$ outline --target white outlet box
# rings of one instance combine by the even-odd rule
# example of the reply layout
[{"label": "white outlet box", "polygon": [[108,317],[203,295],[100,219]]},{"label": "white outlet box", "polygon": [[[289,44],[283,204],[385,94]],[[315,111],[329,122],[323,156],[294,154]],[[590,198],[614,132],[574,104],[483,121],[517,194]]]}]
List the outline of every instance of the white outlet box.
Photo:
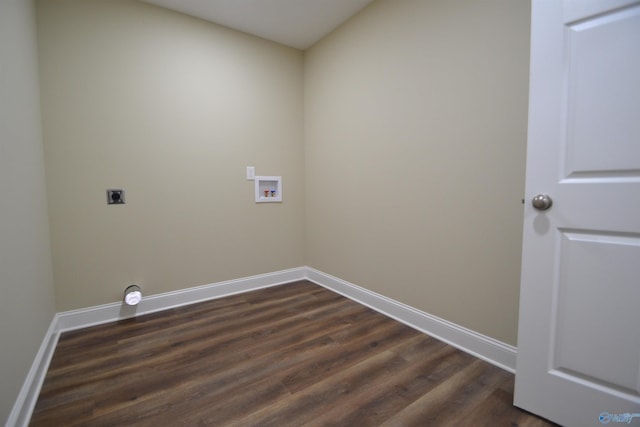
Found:
[{"label": "white outlet box", "polygon": [[282,176],[255,176],[255,200],[257,203],[282,202]]}]

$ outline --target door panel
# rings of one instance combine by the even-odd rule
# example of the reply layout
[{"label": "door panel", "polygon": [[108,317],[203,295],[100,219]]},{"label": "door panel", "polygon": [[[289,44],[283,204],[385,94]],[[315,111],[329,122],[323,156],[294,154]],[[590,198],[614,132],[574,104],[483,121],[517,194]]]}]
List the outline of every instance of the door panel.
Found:
[{"label": "door panel", "polygon": [[[640,102],[640,87],[637,83],[640,73],[640,38],[637,31],[640,26],[640,6],[615,11],[567,25],[568,86],[567,109],[567,176],[580,172],[607,172],[616,174],[625,173],[640,176],[637,161],[640,157]],[[624,49],[625,40],[635,41],[636,50]]]},{"label": "door panel", "polygon": [[640,299],[640,288],[637,284],[640,272],[640,238],[636,236],[597,234],[561,230],[558,286],[556,290],[553,330],[555,337],[552,351],[554,355],[553,367],[568,374],[597,382],[602,386],[611,387],[631,393],[640,393],[640,334],[621,337],[611,331],[624,331],[630,325],[640,325],[640,311],[637,306]]},{"label": "door panel", "polygon": [[[636,2],[636,0],[563,0],[563,22],[574,22],[583,18],[597,15],[603,11],[610,11],[623,8]],[[606,6],[603,7],[603,1],[607,1]]]},{"label": "door panel", "polygon": [[590,426],[623,419],[640,427],[640,2],[623,0],[537,0],[532,2],[532,22],[529,126],[527,154],[526,196],[529,201],[537,194],[546,193],[554,200],[550,210],[537,211],[528,202],[525,207],[515,400],[516,405],[566,426]]}]

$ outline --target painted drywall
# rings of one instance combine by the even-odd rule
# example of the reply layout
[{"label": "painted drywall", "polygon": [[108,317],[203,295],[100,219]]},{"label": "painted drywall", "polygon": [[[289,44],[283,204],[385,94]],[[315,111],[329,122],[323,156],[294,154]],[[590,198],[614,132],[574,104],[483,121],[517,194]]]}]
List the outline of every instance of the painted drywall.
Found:
[{"label": "painted drywall", "polygon": [[[118,301],[126,284],[139,283],[147,295],[306,264],[513,345],[516,340],[526,125],[529,2],[500,1],[378,0],[303,56],[300,52],[150,5],[127,0],[39,0],[38,19],[44,135],[58,311]],[[252,182],[243,179],[246,165],[256,166],[258,175],[284,175],[284,204],[254,204]],[[127,205],[106,206],[106,188],[125,188]]]},{"label": "painted drywall", "polygon": [[[43,126],[57,309],[63,311],[119,301],[127,284],[139,283],[145,296],[303,265],[303,55],[299,51],[151,5],[130,0],[42,0],[37,3]],[[246,180],[245,166],[254,166],[258,175],[282,175],[284,203],[255,204],[253,181]],[[120,187],[126,190],[126,205],[107,206],[105,190]]]},{"label": "painted drywall", "polygon": [[55,312],[49,235],[46,200],[43,153],[40,120],[35,14],[32,2],[23,0],[3,0],[0,4],[0,290],[0,341],[2,348],[0,352],[0,424],[4,425]]},{"label": "painted drywall", "polygon": [[526,1],[500,0],[379,0],[305,53],[305,82],[306,252],[308,265],[509,344],[516,344],[521,246],[522,205],[527,118],[528,55],[530,4]]}]

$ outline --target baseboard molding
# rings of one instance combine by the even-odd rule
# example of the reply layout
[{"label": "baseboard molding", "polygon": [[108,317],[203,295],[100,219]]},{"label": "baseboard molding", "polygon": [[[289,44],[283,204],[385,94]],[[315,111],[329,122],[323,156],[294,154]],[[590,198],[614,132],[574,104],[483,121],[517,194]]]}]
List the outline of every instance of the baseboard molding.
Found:
[{"label": "baseboard molding", "polygon": [[93,326],[173,308],[217,298],[264,288],[304,279],[305,275],[305,267],[297,268],[216,283],[160,294],[145,296],[137,306],[128,306],[120,302],[71,311],[63,312],[58,314],[58,332],[61,332]]},{"label": "baseboard molding", "polygon": [[297,268],[232,280],[155,295],[145,296],[137,307],[129,307],[120,302],[59,313],[55,315],[40,347],[6,424],[6,427],[27,426],[36,403],[43,382],[61,332],[88,327],[204,301],[279,285],[305,279],[324,287],[399,321],[411,327],[436,338],[514,374],[516,359],[516,348],[512,346],[457,325],[351,283],[309,267]]},{"label": "baseboard molding", "polygon": [[58,341],[57,324],[58,317],[55,314],[37,353],[6,423],[6,427],[23,426],[27,426],[29,422],[38,397],[47,371]]},{"label": "baseboard molding", "polygon": [[305,279],[306,268],[300,267],[292,269],[210,284],[156,295],[145,296],[139,306],[131,307],[119,302],[59,313],[55,315],[45,336],[7,421],[4,427],[27,427],[34,408],[61,332],[84,328],[169,309],[208,300],[256,290]]},{"label": "baseboard molding", "polygon": [[515,373],[517,348],[507,344],[419,310],[384,296],[306,266],[306,279],[371,308],[422,332],[427,334],[512,373]]}]

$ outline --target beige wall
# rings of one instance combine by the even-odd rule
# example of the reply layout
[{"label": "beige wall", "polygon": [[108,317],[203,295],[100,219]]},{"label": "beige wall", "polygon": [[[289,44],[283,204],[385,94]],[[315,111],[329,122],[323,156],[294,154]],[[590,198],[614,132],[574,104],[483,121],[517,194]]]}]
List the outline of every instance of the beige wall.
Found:
[{"label": "beige wall", "polygon": [[[515,345],[516,338],[527,92],[529,1],[379,0],[304,55],[300,52],[149,5],[123,0],[38,0],[38,40],[45,151],[42,156],[34,13],[31,1],[9,0],[0,3],[0,202],[0,265],[2,273],[0,308],[0,420],[6,419],[55,310],[61,311],[117,301],[128,282],[140,283],[148,295],[307,264],[474,330]],[[284,204],[253,204],[253,182],[243,179],[246,165],[256,166],[258,175],[284,175]],[[105,188],[126,188],[126,206],[106,206]],[[44,178],[46,164],[57,307],[55,307]]]},{"label": "beige wall", "polygon": [[0,424],[4,425],[55,312],[48,224],[47,220],[44,169],[38,86],[35,14],[32,2],[23,0],[1,0],[0,6],[0,298]]},{"label": "beige wall", "polygon": [[[61,311],[119,301],[126,284],[138,283],[148,295],[303,265],[303,55],[298,51],[156,7],[132,1],[41,0],[37,3],[44,135],[57,307]],[[245,166],[255,166],[258,175],[283,175],[284,204],[254,204],[253,182],[245,179]],[[106,206],[106,188],[125,188],[127,205]]]},{"label": "beige wall", "polygon": [[498,0],[379,0],[305,54],[305,132],[307,264],[316,268],[507,343],[516,344],[526,132],[527,104],[529,8],[528,1]]},{"label": "beige wall", "polygon": [[[58,311],[117,301],[127,283],[140,283],[147,295],[307,264],[510,344],[516,340],[527,93],[529,3],[525,1],[379,0],[305,54],[304,69],[300,52],[145,4],[129,1],[40,0],[38,11],[44,133]],[[252,182],[243,179],[246,165],[256,166],[258,174],[284,176],[285,204],[256,206],[252,200]],[[128,203],[124,206],[106,206],[104,190],[125,187]]]}]

